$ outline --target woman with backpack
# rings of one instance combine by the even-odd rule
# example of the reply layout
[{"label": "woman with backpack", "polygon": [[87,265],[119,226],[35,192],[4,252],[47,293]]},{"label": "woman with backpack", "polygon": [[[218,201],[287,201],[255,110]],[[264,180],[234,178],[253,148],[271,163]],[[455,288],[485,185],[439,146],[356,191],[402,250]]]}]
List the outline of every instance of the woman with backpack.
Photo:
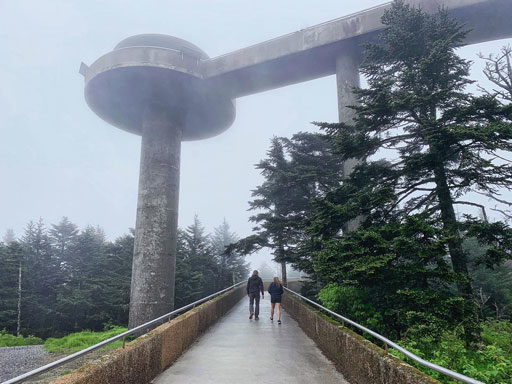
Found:
[{"label": "woman with backpack", "polygon": [[280,307],[281,301],[281,297],[284,292],[283,287],[278,277],[274,277],[272,283],[268,286],[268,291],[271,297],[271,313],[270,320],[273,321],[274,311],[277,307],[277,312],[278,324],[281,324],[281,318],[280,320],[281,314]]}]

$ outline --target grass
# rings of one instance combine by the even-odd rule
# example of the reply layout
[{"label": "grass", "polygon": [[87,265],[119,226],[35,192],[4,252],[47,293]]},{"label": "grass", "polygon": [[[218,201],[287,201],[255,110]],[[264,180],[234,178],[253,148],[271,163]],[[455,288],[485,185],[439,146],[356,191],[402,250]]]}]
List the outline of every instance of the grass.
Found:
[{"label": "grass", "polygon": [[[4,330],[0,331],[0,347],[26,346],[29,345],[42,345],[48,351],[52,353],[71,353],[79,351],[93,345],[117,335],[127,330],[126,328],[115,326],[108,330],[103,332],[84,331],[73,333],[60,338],[48,338],[45,342],[40,338],[32,336],[25,337],[21,336],[18,337],[8,333]],[[105,349],[113,349],[122,346],[122,339],[103,347]]]},{"label": "grass", "polygon": [[26,346],[31,345],[38,345],[43,344],[43,340],[37,337],[31,336],[26,337],[20,336],[18,337],[8,333],[3,329],[0,333],[0,347]]},{"label": "grass", "polygon": [[[44,348],[51,353],[70,353],[79,351],[117,335],[127,330],[126,328],[116,326],[104,332],[100,332],[84,331],[70,334],[60,338],[48,338],[44,343]],[[122,346],[122,340],[120,340],[103,347],[106,349],[114,349]]]}]

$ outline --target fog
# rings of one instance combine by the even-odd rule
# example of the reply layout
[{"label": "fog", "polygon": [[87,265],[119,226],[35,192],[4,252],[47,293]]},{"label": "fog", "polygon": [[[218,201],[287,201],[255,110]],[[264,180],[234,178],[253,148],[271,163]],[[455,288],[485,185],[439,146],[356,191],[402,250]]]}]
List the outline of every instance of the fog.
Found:
[{"label": "fog", "polygon": [[[47,224],[56,223],[64,215],[81,227],[89,224],[102,226],[111,240],[135,226],[140,147],[140,137],[114,128],[94,114],[86,105],[83,95],[83,78],[78,72],[81,61],[90,64],[101,55],[110,51],[122,38],[141,33],[162,33],[182,38],[196,44],[212,57],[383,3],[379,0],[301,2],[288,0],[274,1],[209,0],[180,2],[174,1],[127,2],[123,1],[12,1],[0,0],[0,98],[1,108],[0,173],[2,184],[0,191],[0,235],[11,227],[19,237],[28,221],[43,218]],[[264,157],[272,136],[289,136],[298,131],[314,131],[311,121],[338,121],[335,77],[324,78],[237,99],[237,119],[229,130],[212,139],[182,143],[179,225],[184,227],[192,223],[195,213],[209,232],[225,218],[239,237],[251,234],[248,207],[251,191],[263,180],[253,165]],[[485,84],[477,53],[497,52],[501,46],[512,42],[504,40],[461,48],[461,56],[476,61],[472,77]],[[255,268],[269,258],[264,251],[260,256],[250,258]]]}]

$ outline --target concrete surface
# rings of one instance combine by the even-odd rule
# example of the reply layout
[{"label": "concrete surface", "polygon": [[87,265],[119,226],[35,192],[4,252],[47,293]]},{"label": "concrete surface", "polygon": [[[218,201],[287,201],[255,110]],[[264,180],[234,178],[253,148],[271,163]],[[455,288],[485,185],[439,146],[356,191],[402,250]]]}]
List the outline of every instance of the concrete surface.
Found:
[{"label": "concrete surface", "polygon": [[283,303],[291,316],[297,320],[301,328],[309,337],[313,339],[329,358],[336,363],[338,368],[351,383],[366,384],[439,384],[441,383],[380,348],[376,345],[313,308],[291,294],[284,294]]},{"label": "concrete surface", "polygon": [[[339,122],[353,125],[356,112],[352,107],[358,105],[358,101],[352,89],[360,87],[360,76],[359,69],[362,58],[362,52],[360,52],[360,48],[354,45],[349,53],[340,55],[336,60],[336,76],[337,86],[338,106]],[[361,161],[353,158],[344,161],[343,166],[343,177],[348,178],[355,168]],[[349,232],[354,231],[360,224],[363,220],[363,217],[358,217],[346,223],[343,227],[343,232]]]},{"label": "concrete surface", "polygon": [[[382,30],[381,18],[385,10],[390,8],[390,1],[381,5],[316,25],[229,53],[203,61],[204,79],[224,89],[233,97],[239,97],[321,77],[336,74],[336,60],[340,55],[351,54],[352,44],[361,45],[370,40],[374,39],[378,32]],[[429,12],[436,12],[441,6],[447,9],[450,15],[466,26],[471,31],[464,44],[473,44],[481,42],[506,38],[512,36],[512,1],[508,0],[407,0],[407,2],[420,7]],[[339,8],[343,9],[342,1]]]},{"label": "concrete surface", "polygon": [[[174,50],[145,46],[131,47],[111,52],[99,59],[89,67],[85,66],[83,71],[86,78],[86,84],[100,73],[105,73],[110,69],[121,67],[155,67],[171,69],[204,79],[205,89],[215,89],[222,92],[223,98],[228,97],[221,104],[227,104],[229,98],[235,98],[318,78],[336,73],[336,59],[342,54],[350,53],[353,44],[361,45],[374,38],[383,27],[380,20],[385,10],[391,6],[389,1],[381,5],[329,21],[213,58],[195,60],[199,54],[188,55],[190,49],[174,45]],[[472,44],[511,37],[512,33],[512,0],[407,0],[407,2],[434,13],[440,6],[445,7],[454,18],[466,25],[471,32],[466,39],[466,44]],[[219,115],[225,117],[224,126],[230,126],[228,106],[218,105],[218,97],[209,101]],[[98,114],[99,106],[93,101],[88,103]],[[131,125],[128,129],[123,121],[122,128],[137,131]],[[224,129],[219,128],[217,133]]]},{"label": "concrete surface", "polygon": [[245,294],[245,286],[242,285],[225,293],[166,322],[150,332],[127,344],[125,348],[119,348],[111,351],[52,382],[58,384],[145,384],[149,383],[169,366],[185,351],[192,345],[199,336],[205,332],[219,319],[238,303]]},{"label": "concrete surface", "polygon": [[[359,67],[361,59],[361,54],[355,46],[351,54],[340,55],[336,61],[336,72],[339,120],[341,123],[352,124],[356,115],[356,111],[350,107],[358,105],[358,100],[353,92],[353,88],[360,88],[360,78]],[[347,179],[357,164],[356,160],[350,159],[344,162],[343,169],[343,177]]]},{"label": "concrete surface", "polygon": [[175,272],[179,193],[181,137],[181,127],[166,112],[164,107],[156,106],[147,109],[144,119],[142,141],[135,237],[132,270],[129,321],[130,329],[172,311],[174,304],[174,278]]},{"label": "concrete surface", "polygon": [[256,383],[260,384],[285,383],[348,383],[335,368],[334,364],[326,358],[312,340],[305,335],[296,322],[283,311],[282,317],[283,325],[278,325],[276,320],[270,322],[270,299],[266,296],[260,303],[260,320],[248,320],[248,299],[244,298],[214,326],[184,353],[175,363],[151,383],[158,384],[185,383]]},{"label": "concrete surface", "polygon": [[133,36],[123,40],[111,51],[97,59],[90,67],[82,63],[80,70],[85,79],[84,93],[87,104],[102,119],[115,126],[129,132],[141,135],[146,109],[153,104],[165,105],[167,111],[182,128],[182,140],[194,140],[203,139],[217,135],[230,127],[235,117],[235,103],[222,92],[223,87],[212,89],[202,78],[202,62],[209,56],[193,44],[171,36],[155,34],[145,34]]}]

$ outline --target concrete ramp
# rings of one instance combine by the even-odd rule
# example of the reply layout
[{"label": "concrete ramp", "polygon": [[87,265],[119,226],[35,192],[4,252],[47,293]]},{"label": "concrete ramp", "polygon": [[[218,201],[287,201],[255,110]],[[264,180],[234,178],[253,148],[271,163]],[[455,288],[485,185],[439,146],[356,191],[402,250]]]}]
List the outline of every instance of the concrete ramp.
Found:
[{"label": "concrete ramp", "polygon": [[302,330],[295,321],[283,311],[282,316],[282,325],[278,325],[276,320],[270,322],[270,298],[266,296],[260,303],[261,307],[260,320],[248,320],[248,298],[243,299],[190,347],[174,364],[151,382],[155,384],[188,383],[194,384],[215,383],[256,383],[260,384],[285,383],[348,383],[336,369],[333,363],[327,359],[316,345]]}]

